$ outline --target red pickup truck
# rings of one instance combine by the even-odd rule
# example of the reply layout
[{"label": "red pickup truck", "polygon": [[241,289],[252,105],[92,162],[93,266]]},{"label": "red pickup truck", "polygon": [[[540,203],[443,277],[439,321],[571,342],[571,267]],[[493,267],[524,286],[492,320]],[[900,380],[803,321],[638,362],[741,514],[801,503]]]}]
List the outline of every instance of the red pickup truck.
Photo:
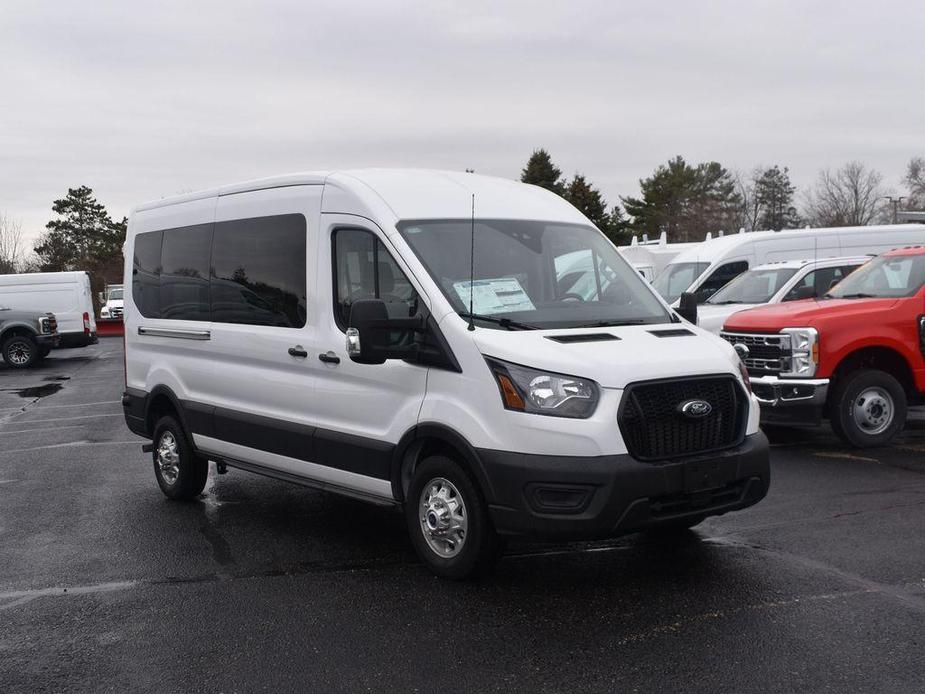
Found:
[{"label": "red pickup truck", "polygon": [[925,246],[894,250],[874,258],[842,281],[821,298],[777,304],[735,313],[725,323],[721,336],[735,346],[748,370],[753,391],[761,402],[762,421],[771,424],[819,424],[822,418],[828,418],[835,432],[848,443],[861,448],[886,444],[903,428],[908,404],[925,403]]}]

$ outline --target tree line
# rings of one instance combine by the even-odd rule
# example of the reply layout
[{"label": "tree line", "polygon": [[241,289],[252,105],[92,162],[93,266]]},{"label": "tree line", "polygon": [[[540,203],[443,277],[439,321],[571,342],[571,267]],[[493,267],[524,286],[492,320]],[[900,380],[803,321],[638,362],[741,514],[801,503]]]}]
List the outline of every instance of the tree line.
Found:
[{"label": "tree line", "polygon": [[[610,206],[596,187],[581,173],[567,179],[544,148],[533,151],[521,173],[521,180],[548,189],[569,201],[617,244],[627,244],[633,234],[648,234],[651,239],[666,231],[669,242],[701,241],[708,232],[791,228],[864,225],[890,220],[897,209],[925,210],[925,157],[912,157],[902,178],[903,196],[890,198],[882,174],[854,160],[839,168],[821,170],[814,184],[799,196],[785,165],[759,166],[746,175],[730,171],[717,162],[689,163],[680,155],[657,167],[651,175],[639,181],[640,195],[620,197],[620,203]],[[115,221],[87,186],[78,186],[51,205],[55,215],[29,253],[26,248],[20,223],[0,211],[0,273],[82,270],[89,272],[95,296],[106,283],[121,282],[126,219]]]},{"label": "tree line", "polygon": [[540,186],[559,194],[576,207],[617,244],[627,244],[633,234],[647,234],[652,239],[665,232],[670,242],[700,241],[710,232],[746,230],[774,230],[804,227],[858,226],[891,221],[897,209],[925,210],[925,157],[912,157],[902,180],[905,195],[891,198],[882,174],[854,160],[839,168],[821,170],[813,185],[799,195],[786,166],[758,166],[748,174],[732,172],[717,162],[688,163],[682,156],[676,156],[639,181],[640,196],[620,196],[620,203],[610,207],[599,191],[582,175],[576,174],[570,181],[562,177],[562,172],[545,149],[536,149],[521,172],[521,181]]}]

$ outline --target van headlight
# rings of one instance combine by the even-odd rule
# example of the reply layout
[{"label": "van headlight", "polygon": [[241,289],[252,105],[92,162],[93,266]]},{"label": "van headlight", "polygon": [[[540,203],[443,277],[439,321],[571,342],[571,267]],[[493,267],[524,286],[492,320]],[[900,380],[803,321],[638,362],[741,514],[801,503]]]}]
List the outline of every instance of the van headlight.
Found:
[{"label": "van headlight", "polygon": [[786,328],[781,331],[782,335],[789,337],[790,366],[789,371],[784,364],[780,376],[785,377],[800,377],[811,378],[816,374],[819,358],[819,350],[818,331],[813,328]]},{"label": "van headlight", "polygon": [[591,380],[567,375],[537,370],[503,361],[485,358],[497,382],[504,406],[511,410],[553,416],[575,418],[589,418],[593,413],[599,399],[599,387]]}]

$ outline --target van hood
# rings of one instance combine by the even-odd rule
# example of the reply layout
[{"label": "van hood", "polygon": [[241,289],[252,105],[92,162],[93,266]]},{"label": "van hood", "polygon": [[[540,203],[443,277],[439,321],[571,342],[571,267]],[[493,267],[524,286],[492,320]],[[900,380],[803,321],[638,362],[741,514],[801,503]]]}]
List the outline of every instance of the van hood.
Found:
[{"label": "van hood", "polygon": [[724,329],[730,331],[768,333],[775,332],[788,327],[817,327],[820,321],[834,318],[856,320],[862,320],[869,317],[875,321],[879,321],[879,314],[893,307],[899,300],[894,298],[881,299],[811,299],[768,305],[736,313],[727,319]]},{"label": "van hood", "polygon": [[[606,388],[623,388],[629,383],[660,378],[721,373],[738,374],[737,357],[731,345],[717,336],[709,334],[688,324],[674,324],[623,326],[589,329],[510,331],[481,328],[472,337],[483,355],[533,368],[591,379]],[[562,342],[555,338],[570,340],[583,340]]]},{"label": "van hood", "polygon": [[698,326],[714,334],[718,334],[729,317],[735,313],[757,307],[763,304],[744,304],[702,304],[698,306]]}]

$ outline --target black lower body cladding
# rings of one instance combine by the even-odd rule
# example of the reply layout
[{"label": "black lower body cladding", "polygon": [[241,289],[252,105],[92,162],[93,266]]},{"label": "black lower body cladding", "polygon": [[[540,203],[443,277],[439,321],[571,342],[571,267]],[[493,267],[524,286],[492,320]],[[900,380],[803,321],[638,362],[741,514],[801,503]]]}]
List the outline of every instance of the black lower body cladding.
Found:
[{"label": "black lower body cladding", "polygon": [[645,529],[676,524],[685,520],[743,509],[760,501],[767,494],[770,478],[769,451],[767,438],[761,432],[748,436],[739,447],[701,457],[655,464],[637,462],[628,455],[581,457],[534,455],[488,450],[477,451],[493,489],[490,511],[496,528],[500,533],[528,535],[543,539],[588,539],[610,537]]}]

